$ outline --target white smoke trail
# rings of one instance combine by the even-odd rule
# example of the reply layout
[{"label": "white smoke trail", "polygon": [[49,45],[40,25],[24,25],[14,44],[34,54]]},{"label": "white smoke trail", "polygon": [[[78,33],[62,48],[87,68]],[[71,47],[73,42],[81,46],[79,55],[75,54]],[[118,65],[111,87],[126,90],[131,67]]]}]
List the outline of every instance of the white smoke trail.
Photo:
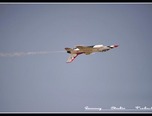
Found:
[{"label": "white smoke trail", "polygon": [[53,53],[57,53],[66,52],[64,51],[39,51],[37,52],[21,52],[7,53],[0,53],[0,57],[18,57],[22,56],[35,55],[40,55]]}]

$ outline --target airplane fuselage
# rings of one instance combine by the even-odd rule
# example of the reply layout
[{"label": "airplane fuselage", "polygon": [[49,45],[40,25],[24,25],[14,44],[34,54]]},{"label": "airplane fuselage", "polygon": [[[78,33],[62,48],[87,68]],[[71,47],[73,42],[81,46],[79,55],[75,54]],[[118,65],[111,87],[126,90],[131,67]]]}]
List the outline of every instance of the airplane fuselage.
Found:
[{"label": "airplane fuselage", "polygon": [[69,52],[72,54],[82,54],[83,53],[87,55],[92,53],[95,52],[101,52],[109,50],[109,47],[107,46],[99,45],[96,45],[92,46],[87,46],[85,50],[85,48],[81,49],[77,48],[79,47],[73,48],[74,49]]}]

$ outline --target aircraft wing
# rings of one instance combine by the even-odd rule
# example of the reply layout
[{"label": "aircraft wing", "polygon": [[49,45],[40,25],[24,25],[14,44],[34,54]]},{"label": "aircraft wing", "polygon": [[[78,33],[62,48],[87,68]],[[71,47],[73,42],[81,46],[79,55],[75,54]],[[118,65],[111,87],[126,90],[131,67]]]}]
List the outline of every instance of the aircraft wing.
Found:
[{"label": "aircraft wing", "polygon": [[71,63],[78,55],[79,54],[70,54],[70,56],[68,58],[67,63]]},{"label": "aircraft wing", "polygon": [[80,51],[84,52],[84,54],[88,55],[92,53],[93,47],[94,46],[76,46],[76,48],[80,49]]}]

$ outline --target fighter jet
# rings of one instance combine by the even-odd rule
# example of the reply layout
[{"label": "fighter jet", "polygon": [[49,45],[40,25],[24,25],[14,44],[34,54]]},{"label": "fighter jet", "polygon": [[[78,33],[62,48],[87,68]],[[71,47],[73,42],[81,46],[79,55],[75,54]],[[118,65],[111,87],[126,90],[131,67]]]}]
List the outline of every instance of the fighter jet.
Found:
[{"label": "fighter jet", "polygon": [[79,55],[82,54],[88,55],[95,52],[104,52],[114,48],[118,47],[118,45],[112,45],[108,46],[100,45],[94,45],[90,46],[77,46],[74,48],[66,48],[64,49],[68,52],[67,53],[71,54],[70,55],[67,61],[65,62],[70,63]]}]

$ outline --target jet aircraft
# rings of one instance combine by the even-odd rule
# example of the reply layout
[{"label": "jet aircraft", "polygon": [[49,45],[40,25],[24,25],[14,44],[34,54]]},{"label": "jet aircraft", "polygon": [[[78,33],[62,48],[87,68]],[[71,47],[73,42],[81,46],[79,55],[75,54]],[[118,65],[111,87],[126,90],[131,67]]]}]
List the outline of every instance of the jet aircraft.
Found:
[{"label": "jet aircraft", "polygon": [[100,45],[93,45],[91,46],[77,46],[74,48],[65,48],[66,51],[68,51],[66,52],[70,54],[69,59],[68,57],[67,63],[71,63],[78,55],[83,54],[88,55],[95,52],[104,52],[114,48],[118,47],[118,45],[112,45],[108,46]]}]

